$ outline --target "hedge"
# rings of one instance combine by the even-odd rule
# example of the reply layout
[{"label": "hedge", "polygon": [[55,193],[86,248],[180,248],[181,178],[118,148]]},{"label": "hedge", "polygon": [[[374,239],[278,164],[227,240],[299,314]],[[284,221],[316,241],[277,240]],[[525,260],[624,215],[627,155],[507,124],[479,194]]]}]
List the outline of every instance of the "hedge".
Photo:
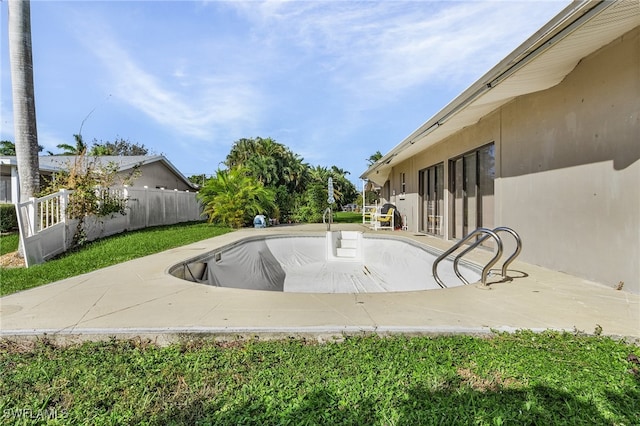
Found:
[{"label": "hedge", "polygon": [[18,229],[18,225],[17,220],[15,206],[12,204],[0,204],[0,232],[10,232]]}]

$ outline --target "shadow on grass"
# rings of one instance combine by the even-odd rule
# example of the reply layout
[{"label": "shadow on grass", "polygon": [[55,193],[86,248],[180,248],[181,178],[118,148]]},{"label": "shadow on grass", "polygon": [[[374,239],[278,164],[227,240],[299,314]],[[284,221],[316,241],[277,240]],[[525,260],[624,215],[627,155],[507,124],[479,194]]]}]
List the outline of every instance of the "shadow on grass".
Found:
[{"label": "shadow on grass", "polygon": [[[218,401],[197,401],[184,407],[171,407],[151,422],[157,424],[201,424],[232,425],[245,424],[278,425],[323,424],[327,425],[344,424],[354,425],[387,424],[412,425],[423,424],[634,424],[640,422],[636,404],[640,397],[638,390],[631,389],[619,394],[612,391],[606,395],[605,407],[599,409],[594,402],[577,399],[567,392],[545,386],[535,386],[523,389],[476,390],[468,387],[457,387],[453,386],[436,392],[420,385],[408,390],[405,399],[389,402],[380,401],[364,396],[354,403],[346,405],[339,394],[326,389],[318,389],[287,403],[254,396],[244,403],[230,407],[222,407]],[[602,411],[608,412],[611,418],[604,417]],[[134,422],[152,420],[140,418]]]}]

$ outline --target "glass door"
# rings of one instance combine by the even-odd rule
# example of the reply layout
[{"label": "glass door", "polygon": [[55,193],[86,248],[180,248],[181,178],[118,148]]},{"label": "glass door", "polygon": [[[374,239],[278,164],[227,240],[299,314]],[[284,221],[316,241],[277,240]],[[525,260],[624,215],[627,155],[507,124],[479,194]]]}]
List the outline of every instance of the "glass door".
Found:
[{"label": "glass door", "polygon": [[419,187],[421,198],[421,231],[427,233],[437,235],[443,235],[444,194],[444,164],[440,163],[419,172]]},{"label": "glass door", "polygon": [[492,143],[450,161],[451,174],[452,210],[450,219],[452,239],[461,239],[470,232],[479,227],[494,228],[494,191],[495,169],[495,147]]}]

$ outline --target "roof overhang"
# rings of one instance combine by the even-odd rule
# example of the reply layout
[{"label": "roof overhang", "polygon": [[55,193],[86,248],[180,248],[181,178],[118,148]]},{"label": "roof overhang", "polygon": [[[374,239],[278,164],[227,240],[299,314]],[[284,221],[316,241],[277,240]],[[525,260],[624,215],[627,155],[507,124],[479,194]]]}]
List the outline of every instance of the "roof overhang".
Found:
[{"label": "roof overhang", "polygon": [[478,122],[482,118],[516,97],[550,88],[560,83],[575,67],[581,59],[640,25],[640,4],[639,0],[593,1],[576,0],[568,6],[503,60],[366,170],[360,177],[382,186],[387,181],[394,165],[407,159],[463,129]]}]

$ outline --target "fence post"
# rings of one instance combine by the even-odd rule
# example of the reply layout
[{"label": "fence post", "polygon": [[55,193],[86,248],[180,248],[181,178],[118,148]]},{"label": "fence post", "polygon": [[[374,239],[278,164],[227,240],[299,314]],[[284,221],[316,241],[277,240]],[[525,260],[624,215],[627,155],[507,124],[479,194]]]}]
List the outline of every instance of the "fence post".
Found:
[{"label": "fence post", "polygon": [[27,212],[28,222],[29,236],[33,236],[36,235],[38,227],[37,226],[37,211],[36,209],[37,199],[31,196],[27,205]]},{"label": "fence post", "polygon": [[161,191],[162,207],[162,223],[166,223],[166,194],[167,194],[164,187],[160,187]]},{"label": "fence post", "polygon": [[131,219],[130,208],[128,213],[127,211],[126,213],[126,209],[128,206],[129,200],[129,196],[128,185],[123,185],[123,189],[122,198],[124,201],[124,207],[123,211],[125,211],[126,215],[125,225],[125,229],[128,230],[130,229],[130,223]]},{"label": "fence post", "polygon": [[59,219],[64,225],[64,231],[62,234],[62,242],[65,252],[67,249],[67,230],[66,211],[68,204],[68,199],[69,195],[66,189],[60,189],[59,203],[60,205],[60,215]]},{"label": "fence post", "polygon": [[175,217],[176,223],[179,223],[180,221],[180,216],[179,197],[178,188],[174,189],[175,209]]},{"label": "fence post", "polygon": [[148,186],[144,185],[145,202],[144,206],[145,212],[145,228],[149,226],[149,190]]}]

